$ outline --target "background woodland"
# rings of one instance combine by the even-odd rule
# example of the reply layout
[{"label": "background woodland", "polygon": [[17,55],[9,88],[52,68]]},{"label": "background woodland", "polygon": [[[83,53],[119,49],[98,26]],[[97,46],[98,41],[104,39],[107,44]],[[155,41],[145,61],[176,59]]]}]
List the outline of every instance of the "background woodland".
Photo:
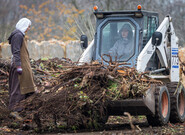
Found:
[{"label": "background woodland", "polygon": [[31,30],[28,32],[29,38],[40,41],[44,40],[48,40],[52,38],[65,41],[72,40],[80,40],[80,35],[85,34],[89,37],[89,41],[93,39],[93,37],[95,30],[95,17],[93,13],[93,6],[97,5],[99,8],[99,10],[107,11],[130,10],[136,10],[138,4],[142,4],[142,9],[145,10],[154,11],[159,13],[159,17],[160,23],[165,16],[169,14],[172,16],[176,34],[179,38],[181,47],[185,44],[185,0],[139,0],[141,1],[133,0],[0,0],[0,36],[0,42],[6,42],[9,35],[14,29],[17,22],[20,18],[25,17],[29,18],[32,22]]}]

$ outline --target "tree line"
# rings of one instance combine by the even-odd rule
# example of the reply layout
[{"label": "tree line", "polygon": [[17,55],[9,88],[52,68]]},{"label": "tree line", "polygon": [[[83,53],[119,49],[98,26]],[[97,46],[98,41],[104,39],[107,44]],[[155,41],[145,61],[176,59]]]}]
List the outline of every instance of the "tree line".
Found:
[{"label": "tree line", "polygon": [[154,11],[159,13],[159,20],[162,21],[164,17],[168,14],[172,16],[175,29],[176,33],[180,40],[180,45],[183,45],[185,42],[185,33],[184,35],[185,27],[185,20],[184,22],[185,14],[185,4],[184,0],[139,0],[141,1],[133,0],[72,0],[13,0],[0,0],[0,27],[1,31],[0,36],[0,42],[6,42],[9,35],[14,29],[17,22],[20,18],[25,17],[29,18],[32,22],[31,31],[28,33],[31,39],[40,40],[38,41],[47,40],[53,38],[65,41],[70,40],[78,40],[82,34],[86,34],[91,41],[95,31],[95,17],[93,14],[93,6],[97,5],[99,8],[99,10],[106,11],[131,10],[136,10],[138,4],[142,4],[142,9],[145,10]]}]

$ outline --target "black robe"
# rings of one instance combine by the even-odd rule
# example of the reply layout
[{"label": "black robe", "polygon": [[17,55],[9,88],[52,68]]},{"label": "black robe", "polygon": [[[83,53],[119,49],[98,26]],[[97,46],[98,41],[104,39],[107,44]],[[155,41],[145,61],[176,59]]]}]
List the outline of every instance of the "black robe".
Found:
[{"label": "black robe", "polygon": [[30,95],[30,93],[26,94],[21,94],[19,76],[17,72],[17,67],[20,66],[21,66],[21,49],[23,42],[24,36],[21,31],[17,30],[16,30],[14,31],[13,31],[8,39],[9,40],[9,44],[11,44],[11,51],[13,56],[12,58],[10,71],[9,76],[9,109],[12,111],[21,111],[22,109],[23,108],[19,107],[14,106],[22,100],[26,98]]}]

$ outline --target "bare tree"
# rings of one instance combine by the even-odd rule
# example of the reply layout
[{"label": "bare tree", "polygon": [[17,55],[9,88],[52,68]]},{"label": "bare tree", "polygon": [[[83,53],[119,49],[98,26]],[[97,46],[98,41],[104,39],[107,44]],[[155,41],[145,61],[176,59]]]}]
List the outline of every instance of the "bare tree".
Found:
[{"label": "bare tree", "polygon": [[7,38],[11,31],[14,29],[15,23],[18,19],[20,15],[19,14],[19,1],[15,0],[17,1],[11,0],[0,0],[0,19],[1,17],[0,22],[0,27],[1,31],[0,38],[0,42],[5,41],[7,41]]},{"label": "bare tree", "polygon": [[[74,22],[72,25],[67,23],[66,19],[69,15],[65,14],[61,14],[57,13],[45,15],[48,19],[50,17],[55,24],[67,30],[68,29],[75,26],[77,29],[76,33],[72,33],[77,40],[81,34],[85,34],[91,39],[93,38],[95,23],[95,18],[93,14],[93,6],[97,5],[99,8],[99,10],[106,11],[130,10],[137,10],[137,5],[141,4],[143,10],[146,10],[158,12],[160,21],[161,22],[165,16],[169,14],[172,16],[176,32],[182,44],[185,42],[185,33],[184,35],[185,27],[185,21],[184,23],[185,15],[185,1],[183,0],[141,0],[139,1],[133,0],[80,0],[50,0],[52,4],[45,6],[51,11],[57,11],[56,6],[57,8],[57,3],[62,3],[69,8],[74,7],[78,10],[84,10],[83,14],[76,18],[75,17],[71,18]],[[29,8],[32,8],[33,4],[36,11],[38,10],[40,5],[47,0],[0,0],[0,27],[1,31],[0,36],[0,41],[5,41],[10,33],[14,28],[15,24],[18,20],[20,18],[29,12],[24,10],[20,9],[20,5],[25,5]],[[52,36],[56,35],[60,35],[62,31],[56,28],[52,30],[49,34]],[[34,22],[34,27],[41,25],[47,29],[48,25],[39,24],[36,22]],[[41,31],[39,29],[34,33],[30,33],[38,35]],[[37,35],[33,38],[37,39]],[[42,12],[41,15],[46,13]],[[41,17],[37,19],[42,19]]]}]

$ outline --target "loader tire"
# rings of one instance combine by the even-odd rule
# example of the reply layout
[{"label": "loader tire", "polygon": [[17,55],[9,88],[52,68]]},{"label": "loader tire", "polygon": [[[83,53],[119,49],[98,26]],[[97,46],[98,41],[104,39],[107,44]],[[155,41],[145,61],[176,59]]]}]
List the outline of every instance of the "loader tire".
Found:
[{"label": "loader tire", "polygon": [[170,122],[175,123],[182,122],[182,124],[185,120],[185,90],[184,86],[180,83],[179,84],[177,83],[172,83],[168,84],[168,85],[170,92],[171,103],[171,107]]},{"label": "loader tire", "polygon": [[161,126],[167,124],[169,120],[170,114],[170,95],[166,86],[158,86],[157,88],[156,86],[155,97],[155,115],[147,115],[148,124],[154,126]]}]

